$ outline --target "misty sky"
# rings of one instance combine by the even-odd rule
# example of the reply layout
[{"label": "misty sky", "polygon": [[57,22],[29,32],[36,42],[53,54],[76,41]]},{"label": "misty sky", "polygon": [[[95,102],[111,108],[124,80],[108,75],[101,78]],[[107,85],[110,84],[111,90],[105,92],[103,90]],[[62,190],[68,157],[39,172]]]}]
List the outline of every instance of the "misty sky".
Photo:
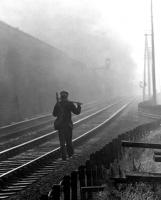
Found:
[{"label": "misty sky", "polygon": [[[86,54],[83,44],[79,41],[83,41],[89,43],[89,49],[85,48],[89,51],[93,44],[88,37],[84,40],[84,35],[95,35],[97,39],[108,37],[113,41],[116,40],[121,43],[125,43],[137,65],[137,71],[141,74],[143,70],[144,46],[144,33],[149,31],[150,9],[150,0],[0,0],[0,20],[20,29],[63,50],[67,50],[69,43],[73,45],[73,53],[78,50],[82,53]],[[160,24],[161,15],[159,12],[161,8],[161,0],[154,0],[154,25],[156,49],[156,64],[157,72],[160,72],[159,67],[161,63],[159,57],[161,37],[161,29]],[[102,56],[97,61],[101,64]],[[97,46],[100,52],[102,47]],[[86,59],[90,58],[91,54]],[[90,41],[92,43],[90,48]],[[70,52],[70,53],[72,57],[72,52]]]}]

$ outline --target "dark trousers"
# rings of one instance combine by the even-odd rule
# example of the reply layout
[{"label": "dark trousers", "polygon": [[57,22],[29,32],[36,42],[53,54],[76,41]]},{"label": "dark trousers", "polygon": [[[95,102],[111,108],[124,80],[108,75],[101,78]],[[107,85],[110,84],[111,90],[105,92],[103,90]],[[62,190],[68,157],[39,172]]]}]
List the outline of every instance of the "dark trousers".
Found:
[{"label": "dark trousers", "polygon": [[[73,152],[72,139],[72,128],[67,126],[68,127],[65,127],[60,130],[59,129],[59,133],[60,149],[63,161],[64,160],[66,159],[66,150],[69,157],[73,155],[74,151]],[[65,146],[66,144],[66,148]]]}]

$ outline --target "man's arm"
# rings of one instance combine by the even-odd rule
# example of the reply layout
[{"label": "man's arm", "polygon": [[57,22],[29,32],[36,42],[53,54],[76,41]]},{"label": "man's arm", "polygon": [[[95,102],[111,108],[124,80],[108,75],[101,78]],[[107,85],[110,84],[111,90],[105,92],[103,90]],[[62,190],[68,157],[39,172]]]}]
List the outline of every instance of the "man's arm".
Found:
[{"label": "man's arm", "polygon": [[77,115],[81,113],[81,106],[78,102],[77,107],[71,102],[71,112]]},{"label": "man's arm", "polygon": [[55,105],[52,113],[54,117],[57,117],[59,112],[59,108],[57,102]]}]

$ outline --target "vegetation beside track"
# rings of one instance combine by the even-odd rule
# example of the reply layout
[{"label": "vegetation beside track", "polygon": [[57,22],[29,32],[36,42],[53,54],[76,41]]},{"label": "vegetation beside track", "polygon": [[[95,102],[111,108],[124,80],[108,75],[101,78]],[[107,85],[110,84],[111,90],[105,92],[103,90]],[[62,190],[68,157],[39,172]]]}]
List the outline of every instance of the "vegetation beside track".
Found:
[{"label": "vegetation beside track", "polygon": [[[122,183],[115,185],[114,185],[112,181],[109,181],[109,177],[106,181],[106,188],[104,192],[100,192],[96,194],[95,200],[160,200],[161,198],[161,184],[155,183],[156,182],[148,183],[142,182],[136,183]],[[132,171],[139,172],[146,172],[161,173],[161,163],[155,162],[153,159],[154,151],[153,149],[129,148],[124,151],[124,155],[120,161],[120,165],[125,168],[123,169],[128,172]],[[154,131],[153,131],[146,137],[141,140],[143,142],[160,143],[161,141],[161,130],[160,128]]]}]

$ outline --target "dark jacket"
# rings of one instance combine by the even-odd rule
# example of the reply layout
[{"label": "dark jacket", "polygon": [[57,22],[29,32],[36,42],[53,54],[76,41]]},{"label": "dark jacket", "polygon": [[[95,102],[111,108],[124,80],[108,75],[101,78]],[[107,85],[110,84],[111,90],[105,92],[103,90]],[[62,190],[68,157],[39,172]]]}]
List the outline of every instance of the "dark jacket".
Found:
[{"label": "dark jacket", "polygon": [[72,113],[77,115],[80,114],[81,110],[81,106],[79,105],[76,107],[73,102],[67,101],[61,101],[57,103],[56,103],[54,107],[53,113],[53,117],[54,116],[58,118],[62,117],[62,127],[70,126],[73,127],[72,118]]}]

